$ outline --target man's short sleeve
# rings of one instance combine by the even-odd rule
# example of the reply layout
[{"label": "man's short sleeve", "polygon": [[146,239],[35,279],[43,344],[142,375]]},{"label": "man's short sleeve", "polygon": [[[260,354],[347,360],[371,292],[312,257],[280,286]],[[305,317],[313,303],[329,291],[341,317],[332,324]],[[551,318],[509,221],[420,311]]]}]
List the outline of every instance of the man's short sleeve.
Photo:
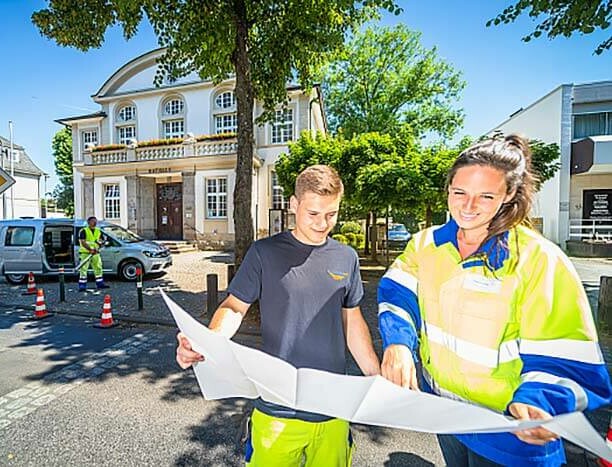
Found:
[{"label": "man's short sleeve", "polygon": [[243,302],[251,304],[260,298],[261,290],[261,286],[262,264],[257,247],[254,243],[249,249],[231,283],[228,288],[228,292],[236,297]]},{"label": "man's short sleeve", "polygon": [[364,294],[364,290],[360,273],[359,260],[356,254],[354,260],[353,270],[350,279],[350,284],[348,285],[346,293],[343,302],[343,308],[353,308],[359,306]]},{"label": "man's short sleeve", "polygon": [[81,240],[86,240],[86,233],[84,228],[81,228],[79,232],[78,237]]}]

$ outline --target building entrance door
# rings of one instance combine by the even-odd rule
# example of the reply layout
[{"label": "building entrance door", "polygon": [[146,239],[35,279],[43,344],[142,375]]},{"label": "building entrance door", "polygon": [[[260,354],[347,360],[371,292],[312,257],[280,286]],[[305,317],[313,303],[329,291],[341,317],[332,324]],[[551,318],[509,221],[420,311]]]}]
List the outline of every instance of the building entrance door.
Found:
[{"label": "building entrance door", "polygon": [[170,183],[166,184],[157,184],[157,237],[161,240],[183,240],[183,234],[182,192],[182,183]]}]

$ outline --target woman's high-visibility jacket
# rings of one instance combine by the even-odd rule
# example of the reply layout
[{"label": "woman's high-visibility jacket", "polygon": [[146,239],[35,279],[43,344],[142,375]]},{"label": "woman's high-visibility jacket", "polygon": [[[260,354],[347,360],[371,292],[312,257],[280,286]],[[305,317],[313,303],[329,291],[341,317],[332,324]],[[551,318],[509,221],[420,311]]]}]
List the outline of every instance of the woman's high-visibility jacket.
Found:
[{"label": "woman's high-visibility jacket", "polygon": [[[572,264],[558,247],[527,227],[520,226],[486,242],[476,254],[465,260],[460,259],[457,242],[458,225],[452,220],[445,225],[424,230],[415,235],[381,280],[378,291],[379,325],[384,348],[395,343],[408,346],[422,360],[425,389],[443,396],[465,401],[503,412],[511,402],[520,402],[536,406],[553,415],[598,407],[611,401],[610,379],[597,340],[597,335],[587,297]],[[538,446],[523,443],[514,434],[459,434],[458,439],[475,452],[499,464],[542,466],[557,465],[565,461],[561,440]]]}]

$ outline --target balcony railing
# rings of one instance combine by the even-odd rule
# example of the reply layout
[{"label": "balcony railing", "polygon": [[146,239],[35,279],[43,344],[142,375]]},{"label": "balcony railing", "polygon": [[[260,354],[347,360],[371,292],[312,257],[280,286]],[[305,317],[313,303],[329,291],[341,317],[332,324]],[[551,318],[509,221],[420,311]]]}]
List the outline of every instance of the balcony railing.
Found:
[{"label": "balcony railing", "polygon": [[213,141],[187,142],[169,145],[134,147],[128,147],[124,149],[113,149],[98,151],[84,152],[84,161],[86,165],[116,164],[126,162],[153,161],[179,159],[193,157],[204,157],[230,155],[236,154],[237,150],[237,142],[235,138],[230,139]]},{"label": "balcony railing", "polygon": [[612,218],[602,218],[600,219],[570,219],[570,240],[589,241],[612,242]]},{"label": "balcony railing", "polygon": [[183,144],[160,146],[136,148],[136,161],[156,160],[175,159],[186,157]]},{"label": "balcony railing", "polygon": [[195,144],[195,152],[197,156],[210,156],[228,154],[233,154],[237,152],[237,142],[234,140],[227,141],[207,142],[199,142]]},{"label": "balcony railing", "polygon": [[127,150],[123,149],[118,150],[114,150],[95,152],[91,153],[92,164],[113,164],[125,162],[127,161]]}]

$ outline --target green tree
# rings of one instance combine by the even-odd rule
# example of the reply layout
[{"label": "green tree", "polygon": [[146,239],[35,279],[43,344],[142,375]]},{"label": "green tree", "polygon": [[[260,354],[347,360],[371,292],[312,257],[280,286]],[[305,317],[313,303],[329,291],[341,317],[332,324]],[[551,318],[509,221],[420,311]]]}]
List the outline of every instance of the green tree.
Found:
[{"label": "green tree", "polygon": [[407,124],[416,136],[421,136],[432,132],[446,137],[452,136],[463,123],[463,111],[453,107],[465,85],[457,71],[437,56],[436,48],[427,49],[420,44],[420,33],[409,30],[406,26],[399,25],[394,27],[370,27],[363,32],[358,32],[348,41],[347,45],[327,68],[324,79],[326,99],[330,125],[333,131],[341,129],[347,138],[359,133],[378,132],[392,134]]},{"label": "green tree", "polygon": [[542,184],[553,177],[560,167],[560,151],[559,146],[555,143],[548,144],[538,140],[530,140],[530,147],[532,151],[532,163],[533,171],[537,179],[537,189],[539,190]]},{"label": "green tree", "polygon": [[60,182],[55,188],[53,192],[53,196],[57,203],[57,206],[65,211],[68,216],[72,216],[74,213],[73,173],[72,133],[69,128],[64,128],[56,132],[52,140],[52,153],[54,160],[55,170]]},{"label": "green tree", "polygon": [[[526,42],[545,34],[551,39],[560,36],[569,37],[575,33],[589,34],[598,29],[605,30],[609,27],[612,20],[612,2],[605,0],[520,0],[505,9],[496,17],[487,22],[487,26],[513,22],[520,16],[525,13],[530,17],[540,21],[532,32],[521,39]],[[598,45],[595,51],[598,55],[612,47],[612,35]]]},{"label": "green tree", "polygon": [[296,77],[304,87],[308,88],[329,54],[342,48],[345,35],[354,27],[370,17],[374,10],[381,7],[399,14],[399,10],[392,0],[261,0],[257,1],[235,0],[221,0],[206,2],[199,0],[48,0],[49,7],[33,14],[32,19],[43,35],[53,39],[60,45],[75,47],[83,51],[102,46],[106,29],[120,24],[127,39],[135,35],[141,21],[146,18],[155,30],[160,46],[165,47],[156,79],[158,85],[166,78],[173,80],[196,71],[201,78],[217,82],[235,75],[238,125],[238,142],[236,176],[234,195],[235,248],[236,262],[240,263],[253,238],[251,207],[253,152],[253,112],[255,99],[262,100],[265,110],[262,118],[271,118],[276,105],[287,101],[286,85]]}]

